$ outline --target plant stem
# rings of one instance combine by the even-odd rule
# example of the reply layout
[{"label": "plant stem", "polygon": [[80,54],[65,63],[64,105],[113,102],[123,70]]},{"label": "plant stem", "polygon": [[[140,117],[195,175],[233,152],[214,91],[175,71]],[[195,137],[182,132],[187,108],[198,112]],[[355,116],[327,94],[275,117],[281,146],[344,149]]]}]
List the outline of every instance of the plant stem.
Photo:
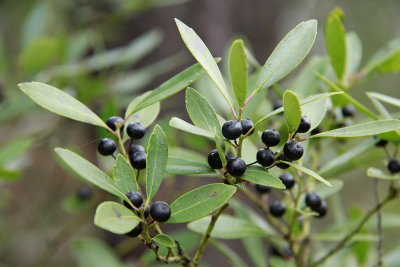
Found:
[{"label": "plant stem", "polygon": [[122,140],[120,128],[122,127],[121,125],[117,125],[116,134],[117,136],[120,149],[125,159],[129,159],[128,156],[127,151],[126,153],[125,147],[123,143],[123,140]]},{"label": "plant stem", "polygon": [[[381,213],[379,209],[377,212],[377,230],[379,239],[378,242],[378,260],[376,265],[377,267],[381,267],[383,264],[383,239],[381,219]],[[378,179],[374,179],[374,192],[376,203],[378,204],[380,200],[379,201],[378,183]]]}]

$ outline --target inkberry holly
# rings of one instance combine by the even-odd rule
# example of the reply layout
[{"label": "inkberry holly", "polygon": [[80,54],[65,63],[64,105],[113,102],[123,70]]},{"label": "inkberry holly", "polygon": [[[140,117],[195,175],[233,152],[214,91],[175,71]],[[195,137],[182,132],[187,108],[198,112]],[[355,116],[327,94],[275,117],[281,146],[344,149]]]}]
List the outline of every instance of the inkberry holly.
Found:
[{"label": "inkberry holly", "polygon": [[286,208],[285,204],[280,201],[275,201],[270,205],[269,209],[270,213],[275,217],[280,217],[285,213],[286,209]]},{"label": "inkberry holly", "polygon": [[342,115],[345,117],[351,117],[355,115],[356,111],[355,107],[351,104],[349,104],[345,105],[342,109]]},{"label": "inkberry holly", "polygon": [[145,127],[139,122],[132,122],[130,123],[129,123],[126,130],[129,137],[135,140],[142,138],[145,134]]},{"label": "inkberry holly", "polygon": [[314,211],[318,211],[319,207],[320,208],[322,201],[319,195],[313,192],[311,192],[306,194],[305,202],[308,207],[309,207]]},{"label": "inkberry holly", "polygon": [[400,172],[400,160],[394,159],[390,159],[387,165],[388,170],[392,173],[392,174]]},{"label": "inkberry holly", "polygon": [[301,120],[299,126],[297,130],[298,133],[306,133],[311,127],[311,123],[309,119],[305,116],[301,116]]},{"label": "inkberry holly", "polygon": [[300,159],[303,155],[304,151],[303,146],[298,142],[294,140],[290,140],[285,144],[283,149],[285,156],[291,160],[296,160]]},{"label": "inkberry holly", "polygon": [[[253,126],[254,128],[254,123],[249,119],[247,118],[243,118],[241,121],[242,130],[242,134],[245,135]],[[251,133],[249,135],[253,134],[254,130],[254,129],[250,132]]]},{"label": "inkberry holly", "polygon": [[257,152],[256,157],[257,161],[261,166],[266,167],[270,166],[274,163],[275,159],[274,154],[271,150],[264,148],[262,148]]},{"label": "inkberry holly", "polygon": [[[278,168],[282,169],[286,169],[290,167],[291,166],[287,164],[282,162],[280,162],[275,164]],[[284,161],[291,162],[291,160],[285,156],[284,152],[283,154],[280,155],[277,159],[277,161],[281,161],[280,160]]]},{"label": "inkberry holly", "polygon": [[131,237],[137,237],[143,230],[143,226],[141,221],[136,227],[126,234],[126,236]]},{"label": "inkberry holly", "polygon": [[281,108],[283,105],[283,103],[281,99],[277,99],[273,101],[273,110],[275,110]]},{"label": "inkberry holly", "polygon": [[133,144],[130,148],[129,153],[133,155],[136,152],[146,152],[143,146],[135,144]]},{"label": "inkberry holly", "polygon": [[315,135],[320,133],[323,131],[318,127],[317,127],[312,130],[311,131],[311,135]]},{"label": "inkberry holly", "polygon": [[271,147],[278,145],[280,141],[280,133],[273,129],[268,129],[263,132],[261,138],[262,141],[266,146]]},{"label": "inkberry holly", "polygon": [[222,162],[219,156],[218,151],[219,150],[215,149],[211,151],[208,156],[208,162],[211,168],[216,169],[221,169],[223,167]]},{"label": "inkberry holly", "polygon": [[224,123],[222,127],[222,133],[225,138],[229,140],[234,140],[238,138],[242,133],[242,127],[241,123],[235,120],[229,120]]},{"label": "inkberry holly", "polygon": [[255,184],[255,188],[258,193],[260,194],[264,194],[270,192],[271,188],[268,186],[261,185],[257,184]]},{"label": "inkberry holly", "polygon": [[135,152],[134,154],[130,153],[129,158],[130,156],[130,162],[133,168],[138,169],[145,169],[146,167],[146,153],[142,152]]},{"label": "inkberry holly", "polygon": [[88,186],[86,185],[81,186],[78,190],[77,193],[78,198],[80,198],[82,200],[87,200],[91,198],[93,193],[92,189]]},{"label": "inkberry holly", "polygon": [[[136,208],[140,208],[143,202],[143,198],[141,194],[139,192],[131,191],[132,192],[128,192],[126,195],[130,201]],[[125,203],[129,205],[128,207],[130,207],[130,205],[127,203]]]},{"label": "inkberry holly", "polygon": [[233,158],[232,158],[227,161],[227,169],[228,173],[235,177],[239,177],[243,175],[246,169],[246,164],[241,158],[237,157]]},{"label": "inkberry holly", "polygon": [[157,201],[151,206],[150,210],[150,214],[153,219],[158,222],[167,222],[171,215],[171,210],[168,204],[162,201]]},{"label": "inkberry holly", "polygon": [[288,172],[286,172],[282,174],[279,177],[279,178],[282,182],[285,185],[286,189],[291,189],[293,186],[295,182],[293,176]]},{"label": "inkberry holly", "polygon": [[320,207],[315,211],[318,213],[317,217],[320,218],[324,217],[325,216],[327,212],[327,207],[328,209],[326,201],[322,201]]},{"label": "inkberry holly", "polygon": [[103,138],[98,145],[98,150],[101,155],[107,156],[111,155],[115,152],[116,148],[116,144],[115,144],[114,140],[107,138]]},{"label": "inkberry holly", "polygon": [[[116,116],[111,116],[113,117],[109,117],[106,122],[106,125],[112,129],[114,132],[116,129],[116,125],[119,124],[121,125],[122,124],[124,120],[120,117]],[[121,131],[123,130],[124,126],[122,125],[120,129],[121,129]]]}]

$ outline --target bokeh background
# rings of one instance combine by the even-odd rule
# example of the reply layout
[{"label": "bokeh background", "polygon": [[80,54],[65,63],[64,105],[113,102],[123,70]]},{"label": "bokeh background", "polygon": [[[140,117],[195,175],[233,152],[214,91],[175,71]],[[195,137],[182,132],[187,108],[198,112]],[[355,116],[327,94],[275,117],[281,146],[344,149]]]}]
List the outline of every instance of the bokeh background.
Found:
[{"label": "bokeh background", "polygon": [[[152,266],[139,243],[109,234],[93,225],[94,206],[108,196],[91,186],[92,196],[88,201],[78,201],[76,193],[86,184],[63,168],[55,157],[53,148],[59,146],[77,149],[90,160],[107,169],[112,162],[96,155],[97,140],[107,134],[99,129],[56,116],[38,107],[19,91],[16,85],[21,82],[34,80],[46,82],[66,90],[89,106],[105,119],[111,115],[122,115],[128,102],[142,92],[153,89],[177,72],[192,64],[194,60],[183,44],[173,19],[178,18],[194,29],[207,45],[214,56],[224,56],[232,40],[237,37],[245,38],[259,62],[264,62],[281,38],[300,21],[316,18],[319,23],[317,40],[311,52],[314,55],[326,55],[322,31],[325,18],[332,9],[338,6],[347,14],[344,21],[347,31],[357,31],[363,45],[363,65],[374,52],[392,38],[400,35],[400,2],[396,0],[360,0],[346,1],[289,0],[281,1],[253,0],[83,0],[1,0],[0,5],[0,128],[0,179],[0,266],[75,266],[77,254],[71,242],[83,236],[96,237],[114,247],[117,254],[127,261],[136,261],[136,266]],[[346,182],[341,194],[341,203],[346,210],[351,202],[367,209],[373,202],[371,180],[365,178],[365,170],[343,174],[340,178]],[[353,89],[351,94],[370,107],[364,91],[379,91],[399,98],[400,75],[390,74],[375,78]],[[186,118],[183,92],[163,102],[158,122],[168,129],[168,118],[175,116]],[[159,197],[171,202],[178,193],[194,187],[193,181],[177,185],[172,178],[166,182]],[[192,147],[207,154],[207,143],[200,139],[177,138],[175,131],[169,129],[169,143]],[[385,249],[389,250],[396,247],[396,228],[385,234]],[[219,253],[207,250],[204,262],[210,266],[223,266],[218,263]],[[231,247],[240,252],[241,248],[237,242],[227,242]],[[387,210],[396,210],[395,202]]]}]

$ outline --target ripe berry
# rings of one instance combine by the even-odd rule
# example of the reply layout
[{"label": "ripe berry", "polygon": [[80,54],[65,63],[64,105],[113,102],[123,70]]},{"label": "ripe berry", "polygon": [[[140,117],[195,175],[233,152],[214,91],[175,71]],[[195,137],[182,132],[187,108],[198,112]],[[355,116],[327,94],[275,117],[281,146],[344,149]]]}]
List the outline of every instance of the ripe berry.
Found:
[{"label": "ripe berry", "polygon": [[227,161],[227,169],[228,173],[235,177],[239,177],[243,175],[246,169],[246,164],[241,158],[237,157],[236,158],[232,158]]},{"label": "ripe berry", "polygon": [[[282,162],[274,164],[279,168],[282,169],[286,169],[290,167],[291,166],[285,163]],[[292,161],[284,155],[286,154],[282,154],[277,158],[278,162],[280,160],[290,162]]]},{"label": "ripe berry", "polygon": [[224,123],[222,127],[222,133],[225,138],[229,140],[234,140],[238,138],[242,133],[242,127],[241,123],[235,120],[229,120]]},{"label": "ripe berry", "polygon": [[265,167],[270,166],[274,163],[275,159],[274,154],[271,150],[264,148],[262,148],[257,152],[256,157],[257,161],[261,166]]},{"label": "ripe berry", "polygon": [[150,214],[153,219],[158,222],[165,222],[170,218],[171,214],[171,210],[168,204],[164,202],[160,201],[156,201],[151,207],[150,210]]},{"label": "ripe berry", "polygon": [[285,204],[279,201],[275,201],[270,205],[269,210],[272,216],[273,215],[275,217],[280,217],[285,213],[286,209],[286,208]]},{"label": "ripe berry", "polygon": [[305,201],[307,206],[309,207],[314,211],[318,211],[319,207],[320,208],[322,201],[320,197],[320,196],[313,192],[309,192],[311,193],[307,193],[306,196]]},{"label": "ripe berry", "polygon": [[112,155],[116,149],[116,145],[114,141],[114,140],[107,138],[103,138],[98,145],[98,150],[100,154],[105,156]]},{"label": "ripe berry", "polygon": [[290,140],[292,141],[289,141],[285,144],[283,149],[285,156],[291,160],[296,160],[300,159],[303,155],[304,151],[303,146],[298,142],[294,140]]},{"label": "ripe berry", "polygon": [[[106,125],[112,129],[114,132],[116,129],[116,125],[118,124],[122,124],[123,122],[124,121],[121,117],[115,116],[111,116],[113,117],[109,117],[106,122]],[[121,131],[123,130],[124,126],[122,125],[121,127]]]},{"label": "ripe berry", "polygon": [[400,160],[394,159],[392,159],[388,162],[387,167],[388,169],[392,174],[400,172]]},{"label": "ripe berry", "polygon": [[311,131],[311,135],[315,135],[320,133],[323,131],[318,127],[317,127],[312,130]]},{"label": "ripe berry", "polygon": [[378,142],[374,144],[376,145],[374,146],[380,147],[384,147],[388,144],[388,140],[378,138],[377,136],[373,136],[374,139],[378,139]]},{"label": "ripe berry", "polygon": [[[241,121],[242,130],[242,134],[245,135],[253,126],[254,128],[254,123],[249,119],[247,118],[243,118]],[[254,130],[254,129],[250,132],[251,133],[249,135],[253,134]]]},{"label": "ripe berry", "polygon": [[126,130],[129,137],[135,140],[143,137],[145,133],[145,127],[139,122],[132,122],[127,126],[127,130]]},{"label": "ripe berry", "polygon": [[146,152],[143,146],[134,144],[130,147],[129,154],[132,154],[132,157],[134,153],[137,152]]},{"label": "ripe berry", "polygon": [[143,226],[141,221],[135,228],[130,231],[131,232],[126,233],[126,236],[131,237],[137,237],[143,230]]},{"label": "ripe berry", "polygon": [[260,194],[264,194],[270,192],[271,188],[268,186],[261,185],[257,184],[255,184],[255,188],[258,193]]},{"label": "ripe berry", "polygon": [[324,217],[325,216],[327,212],[327,207],[328,209],[326,201],[322,201],[320,207],[315,211],[318,213],[317,217],[320,218]]},{"label": "ripe berry", "polygon": [[305,116],[301,116],[301,120],[299,126],[297,130],[298,133],[306,133],[311,127],[311,123],[309,119]]},{"label": "ripe berry", "polygon": [[280,141],[280,133],[273,129],[268,129],[263,132],[261,138],[262,141],[265,145],[270,147],[278,145]]},{"label": "ripe berry", "polygon": [[293,186],[295,182],[293,176],[288,172],[286,172],[282,174],[279,177],[279,178],[282,182],[285,185],[286,189],[291,189]]},{"label": "ripe berry", "polygon": [[142,152],[136,152],[132,155],[130,152],[129,159],[130,157],[130,162],[133,168],[138,169],[145,169],[146,167],[146,153]]},{"label": "ripe berry", "polygon": [[351,104],[349,104],[345,105],[342,109],[342,115],[345,117],[350,117],[355,116],[353,115],[357,112],[356,111],[355,107]]},{"label": "ripe berry", "polygon": [[275,110],[281,108],[283,105],[283,103],[281,99],[277,99],[273,101],[273,110]]},{"label": "ripe berry", "polygon": [[77,193],[78,198],[80,198],[82,200],[87,200],[91,198],[93,193],[92,189],[88,186],[86,185],[81,186],[78,190]]},{"label": "ripe berry", "polygon": [[[143,201],[143,199],[142,195],[138,192],[130,191],[132,192],[128,192],[126,195],[130,201],[133,205],[134,206],[138,208],[142,205]],[[131,206],[127,203],[125,204],[128,204],[128,208],[129,207]]]},{"label": "ripe berry", "polygon": [[221,169],[223,167],[222,162],[219,156],[218,151],[217,149],[213,149],[208,156],[208,162],[211,168],[216,169]]}]

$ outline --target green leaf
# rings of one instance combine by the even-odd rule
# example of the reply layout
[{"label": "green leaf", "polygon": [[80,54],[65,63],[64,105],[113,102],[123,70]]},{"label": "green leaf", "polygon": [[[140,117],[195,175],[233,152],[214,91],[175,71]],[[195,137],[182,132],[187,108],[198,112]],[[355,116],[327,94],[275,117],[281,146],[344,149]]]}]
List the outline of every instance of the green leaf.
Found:
[{"label": "green leaf", "polygon": [[185,158],[169,157],[168,160],[167,166],[165,172],[169,174],[182,175],[189,175],[200,174],[215,173],[215,170],[214,170],[206,163],[201,162]]},{"label": "green leaf", "polygon": [[348,79],[352,76],[356,74],[360,65],[362,58],[362,46],[361,41],[357,33],[353,32],[349,32],[346,36],[346,48],[347,52],[346,59],[345,78]]},{"label": "green leaf", "polygon": [[172,117],[169,123],[170,126],[175,128],[192,134],[201,136],[214,139],[214,135],[212,133],[200,128],[193,125],[181,119],[174,117]]},{"label": "green leaf", "polygon": [[345,138],[356,137],[369,136],[400,129],[400,120],[390,119],[392,120],[385,120],[373,121],[359,124],[347,127],[345,127],[325,132],[319,133],[321,134],[314,135],[310,138],[319,137],[347,137]]},{"label": "green leaf", "polygon": [[147,147],[146,177],[146,183],[147,201],[148,204],[157,192],[162,182],[167,163],[168,157],[168,147],[166,137],[160,126],[156,125],[150,137]]},{"label": "green leaf", "polygon": [[343,15],[343,11],[337,8],[331,12],[326,21],[324,31],[327,52],[329,56],[332,66],[336,74],[337,80],[341,81],[345,73],[346,61],[346,53],[347,55],[346,46],[346,32],[342,22]]},{"label": "green leaf", "polygon": [[133,170],[129,162],[120,154],[117,157],[113,170],[113,178],[115,183],[120,189],[125,194],[132,191],[138,191],[138,187],[136,182],[136,178]]},{"label": "green leaf", "polygon": [[381,179],[391,180],[395,180],[400,179],[400,174],[391,174],[387,172],[381,170],[377,168],[371,167],[370,166],[367,170],[367,176],[369,177]]},{"label": "green leaf", "polygon": [[212,133],[216,127],[218,135],[222,135],[221,131],[221,127],[214,109],[211,105],[208,100],[195,90],[191,88],[187,88],[186,91],[186,99],[185,97],[187,111],[193,123],[198,127],[206,130]]},{"label": "green leaf", "polygon": [[322,98],[304,105],[302,107],[302,115],[306,116],[310,121],[311,123],[311,127],[308,132],[316,128],[321,122],[324,118],[327,111],[327,100],[326,98]]},{"label": "green leaf", "polygon": [[[130,113],[130,110],[134,110],[141,103],[143,99],[151,93],[151,91],[149,91],[137,97],[130,102],[126,111],[125,115],[129,115],[130,114],[129,118],[126,122],[125,124],[127,125],[132,122],[138,122],[142,123],[144,127],[147,127],[153,123],[157,117],[160,111],[160,102],[157,102],[138,111],[134,113]],[[125,117],[126,120],[129,117]]]},{"label": "green leaf", "polygon": [[34,140],[26,137],[22,138],[18,138],[5,142],[0,145],[0,165],[3,165],[12,161],[26,153],[32,146],[34,142]]},{"label": "green leaf", "polygon": [[31,41],[44,34],[45,31],[49,21],[50,13],[45,2],[37,2],[37,4],[33,5],[26,18],[21,32],[22,34],[21,38],[22,42],[22,47],[28,45]]},{"label": "green leaf", "polygon": [[286,189],[285,185],[283,184],[279,178],[269,173],[268,171],[261,167],[257,166],[251,166],[246,169],[246,170],[242,177],[241,176],[242,179],[253,183],[280,189]]},{"label": "green leaf", "polygon": [[0,166],[0,180],[7,181],[14,181],[21,177],[21,173],[19,171],[15,170],[10,170],[2,166]]},{"label": "green leaf", "polygon": [[181,36],[185,44],[189,50],[195,58],[205,70],[211,79],[215,84],[229,105],[232,106],[228,97],[225,83],[221,73],[215,61],[210,52],[204,43],[194,31],[193,29],[188,27],[184,23],[177,19],[175,21]]},{"label": "green leaf", "polygon": [[175,243],[173,239],[167,235],[163,234],[159,234],[153,238],[151,239],[155,242],[160,245],[167,247],[175,247]]},{"label": "green leaf", "polygon": [[233,250],[222,242],[219,242],[213,239],[210,239],[209,241],[211,245],[225,257],[230,262],[233,267],[241,267],[246,266],[246,264],[240,256]]},{"label": "green leaf", "polygon": [[301,112],[300,104],[297,96],[293,91],[289,90],[286,90],[283,96],[283,105],[285,117],[288,125],[289,131],[293,134],[297,129],[300,123],[302,113]]},{"label": "green leaf", "polygon": [[301,63],[311,49],[315,40],[317,33],[317,20],[308,20],[310,21],[303,22],[298,25],[286,35],[273,51],[263,67],[259,75],[255,91],[267,88],[274,84],[284,77]]},{"label": "green leaf", "polygon": [[367,94],[368,96],[376,99],[389,104],[393,105],[397,107],[400,107],[400,99],[398,98],[397,98],[383,94],[374,92],[368,92]]},{"label": "green leaf", "polygon": [[171,216],[167,223],[180,223],[192,221],[206,216],[211,212],[219,208],[227,202],[232,196],[236,192],[236,188],[233,186],[217,183],[203,186],[186,193],[178,198],[170,205],[171,209]]},{"label": "green leaf", "polygon": [[43,83],[35,82],[24,83],[18,84],[19,88],[35,102],[42,107],[52,112],[71,119],[107,128],[106,124],[94,113],[90,109],[80,102],[71,96],[64,92],[52,86]]},{"label": "green leaf", "polygon": [[239,106],[242,107],[245,100],[247,96],[247,65],[246,54],[243,40],[234,40],[230,49],[229,56],[229,69],[231,82],[234,94],[236,99]]},{"label": "green leaf", "polygon": [[291,166],[304,173],[305,173],[321,182],[330,187],[332,187],[333,186],[329,182],[319,175],[313,171],[309,169],[292,162],[281,161]]},{"label": "green leaf", "polygon": [[[314,235],[313,234],[313,239],[317,241],[325,241],[338,242],[344,239],[346,235],[345,233],[319,233]],[[351,239],[351,241],[356,242],[366,241],[367,242],[374,242],[378,241],[378,236],[373,234],[356,234]]]},{"label": "green leaf", "polygon": [[94,224],[99,227],[103,229],[111,232],[117,234],[124,234],[130,232],[134,228],[140,223],[141,219],[136,216],[133,211],[129,209],[118,203],[110,201],[107,201],[102,203],[97,207],[94,219]]},{"label": "green leaf", "polygon": [[44,68],[48,67],[51,63],[56,62],[59,57],[60,59],[60,50],[61,46],[60,43],[60,39],[53,37],[44,36],[35,39],[28,44],[23,50],[19,57],[18,62],[19,67],[26,71],[33,72],[31,73],[37,72]]},{"label": "green leaf", "polygon": [[332,196],[341,190],[344,184],[342,180],[334,179],[330,179],[329,182],[332,186],[333,187],[328,187],[324,185],[319,183],[317,184],[316,185],[314,189],[315,192],[318,192],[318,194],[321,198],[325,199],[331,196]]},{"label": "green leaf", "polygon": [[126,112],[125,117],[128,117],[134,113],[142,109],[155,103],[165,99],[175,94],[184,89],[191,84],[200,78],[204,73],[203,68],[199,64],[195,64],[181,72],[168,80],[155,89],[150,92],[138,105],[129,107]]},{"label": "green leaf", "polygon": [[55,151],[58,155],[74,172],[87,181],[108,192],[124,200],[128,200],[124,193],[120,190],[113,180],[102,171],[95,166],[84,158],[73,152],[66,149],[59,148],[55,148]]},{"label": "green leaf", "polygon": [[[228,239],[237,239],[251,237],[264,237],[268,235],[267,233],[252,222],[237,218],[227,215],[222,214],[217,221],[213,230],[211,233],[211,237],[215,238]],[[205,233],[209,224],[211,220],[211,216],[207,216],[207,217],[194,221],[188,224],[188,228],[192,231],[201,234]]]}]

